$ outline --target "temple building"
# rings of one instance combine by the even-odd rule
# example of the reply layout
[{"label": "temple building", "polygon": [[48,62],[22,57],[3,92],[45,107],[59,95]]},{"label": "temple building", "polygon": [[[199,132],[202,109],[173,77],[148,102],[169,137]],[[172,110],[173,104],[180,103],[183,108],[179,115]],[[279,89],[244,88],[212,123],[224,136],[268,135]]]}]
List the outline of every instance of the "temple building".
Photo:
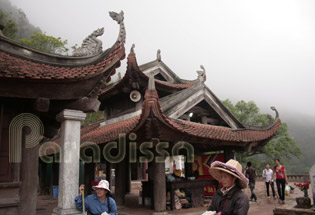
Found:
[{"label": "temple building", "polygon": [[[197,72],[195,80],[183,80],[162,61],[161,52],[157,51],[157,57],[154,61],[138,66],[134,44],[127,58],[127,69],[123,78],[114,84],[108,84],[125,55],[125,30],[123,12],[119,13],[110,12],[110,16],[121,26],[118,38],[111,48],[103,51],[101,41],[95,38],[103,34],[103,29],[95,30],[70,57],[44,53],[22,45],[0,34],[0,159],[1,163],[0,180],[0,214],[35,214],[38,186],[44,188],[46,173],[50,173],[50,179],[59,185],[58,207],[54,209],[53,214],[79,214],[74,205],[74,197],[78,194],[79,178],[88,188],[98,180],[104,177],[115,185],[115,199],[118,206],[125,206],[125,196],[130,190],[131,180],[146,180],[143,184],[143,196],[150,196],[155,214],[166,214],[166,193],[168,189],[171,193],[171,202],[174,201],[172,193],[175,188],[184,187],[192,188],[193,206],[198,206],[203,195],[203,187],[217,183],[212,180],[187,180],[180,183],[167,183],[165,175],[165,157],[182,155],[185,159],[185,179],[193,177],[193,158],[206,152],[223,151],[225,161],[234,158],[234,152],[261,151],[277,131],[281,123],[277,110],[272,108],[276,113],[275,119],[270,118],[270,125],[262,127],[248,126],[238,121],[205,84],[206,72],[202,65]],[[79,127],[88,112],[104,111],[104,119],[88,125]],[[115,180],[111,178],[113,168],[115,172]],[[40,169],[40,178],[38,183],[38,169]],[[52,162],[54,167],[47,168]]]},{"label": "temple building", "polygon": [[[212,151],[224,151],[224,161],[234,158],[234,152],[259,151],[263,150],[264,146],[274,135],[281,123],[276,109],[272,108],[276,113],[275,119],[270,118],[270,125],[262,127],[247,126],[238,121],[205,84],[206,74],[203,65],[197,73],[197,79],[190,81],[181,79],[162,61],[160,50],[157,54],[157,59],[144,65],[138,66],[133,45],[127,58],[127,70],[123,78],[117,83],[102,90],[99,96],[101,102],[100,109],[104,111],[104,120],[84,127],[81,133],[81,144],[93,150],[93,155],[89,153],[90,159],[99,153],[95,148],[95,144],[99,146],[98,150],[103,153],[103,160],[109,168],[115,168],[115,198],[118,205],[123,206],[125,201],[124,195],[130,191],[130,181],[133,177],[140,180],[144,178],[141,170],[152,167],[153,171],[147,171],[152,184],[143,183],[142,196],[151,193],[152,205],[155,213],[164,213],[166,209],[166,188],[186,187],[194,188],[192,193],[196,198],[192,205],[200,205],[204,187],[216,183],[210,180],[187,181],[179,185],[175,183],[167,183],[165,179],[165,156],[184,155],[186,159],[185,166],[185,177],[189,179],[193,175],[191,158]],[[85,184],[91,184],[91,181],[86,180]],[[93,172],[92,168],[88,172]]]},{"label": "temple building", "polygon": [[53,214],[75,214],[79,213],[74,207],[73,199],[78,194],[79,172],[80,126],[85,117],[87,112],[93,112],[98,110],[101,103],[98,98],[99,93],[104,88],[120,65],[120,61],[125,58],[125,29],[123,19],[123,13],[110,12],[110,16],[121,25],[117,41],[107,50],[103,51],[101,43],[96,37],[103,34],[103,30],[99,29],[93,32],[76,52],[74,56],[66,56],[44,53],[22,45],[4,36],[1,28],[0,35],[0,166],[0,214],[10,215],[15,214],[36,214],[36,208],[38,184],[38,170],[39,150],[43,143],[52,138],[61,130],[60,147],[61,152],[59,170],[59,198],[58,205]]}]

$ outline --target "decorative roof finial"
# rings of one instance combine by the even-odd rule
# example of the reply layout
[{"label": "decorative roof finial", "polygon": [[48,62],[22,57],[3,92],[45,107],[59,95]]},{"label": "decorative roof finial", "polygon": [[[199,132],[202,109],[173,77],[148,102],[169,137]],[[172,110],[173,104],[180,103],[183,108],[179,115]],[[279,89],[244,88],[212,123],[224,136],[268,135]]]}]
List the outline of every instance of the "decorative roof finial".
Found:
[{"label": "decorative roof finial", "polygon": [[132,54],[136,53],[134,52],[135,44],[132,44],[130,51],[131,55]]},{"label": "decorative roof finial", "polygon": [[276,112],[276,114],[275,119],[279,118],[279,113],[275,107],[273,106],[272,105],[271,110],[272,110]]},{"label": "decorative roof finial", "polygon": [[125,43],[126,37],[126,33],[124,23],[124,12],[122,11],[119,13],[113,12],[109,12],[110,15],[113,20],[117,21],[117,22],[120,26],[120,30],[119,35],[117,41],[117,42],[121,42]]},{"label": "decorative roof finial", "polygon": [[149,78],[148,89],[151,90],[155,90],[155,80],[153,75],[152,74]]},{"label": "decorative roof finial", "polygon": [[102,51],[102,41],[96,38],[104,34],[104,28],[100,28],[92,32],[88,37],[83,40],[81,47],[78,48],[73,51],[72,55],[75,56],[91,56],[97,54]]},{"label": "decorative roof finial", "polygon": [[201,70],[197,70],[196,73],[197,71],[199,81],[204,82],[206,80],[206,76],[205,69],[203,65],[200,65]]},{"label": "decorative roof finial", "polygon": [[157,61],[160,62],[161,62],[161,52],[159,48],[157,51]]}]

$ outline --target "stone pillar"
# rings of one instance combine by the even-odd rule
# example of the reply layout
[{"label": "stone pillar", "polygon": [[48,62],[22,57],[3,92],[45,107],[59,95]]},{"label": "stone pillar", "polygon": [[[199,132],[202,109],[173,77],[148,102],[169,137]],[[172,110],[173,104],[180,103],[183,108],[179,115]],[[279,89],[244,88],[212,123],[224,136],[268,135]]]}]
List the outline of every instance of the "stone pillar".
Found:
[{"label": "stone pillar", "polygon": [[[163,162],[154,162],[154,174],[153,185],[154,205],[154,211],[153,215],[163,215],[167,214],[166,209],[166,191],[165,162],[163,158]],[[153,141],[153,145],[156,146],[159,141],[158,139],[154,138],[151,140]]]},{"label": "stone pillar", "polygon": [[80,133],[81,121],[85,120],[86,114],[81,111],[71,110],[66,109],[57,115],[57,121],[61,122],[61,135],[60,139],[61,147],[61,160],[59,168],[59,184],[58,203],[58,207],[53,210],[53,215],[64,215],[83,214],[75,209],[74,198],[78,195],[79,179],[79,168],[80,146]]},{"label": "stone pillar", "polygon": [[311,169],[310,172],[311,185],[312,193],[313,202],[313,206],[315,206],[315,164],[314,164]]}]

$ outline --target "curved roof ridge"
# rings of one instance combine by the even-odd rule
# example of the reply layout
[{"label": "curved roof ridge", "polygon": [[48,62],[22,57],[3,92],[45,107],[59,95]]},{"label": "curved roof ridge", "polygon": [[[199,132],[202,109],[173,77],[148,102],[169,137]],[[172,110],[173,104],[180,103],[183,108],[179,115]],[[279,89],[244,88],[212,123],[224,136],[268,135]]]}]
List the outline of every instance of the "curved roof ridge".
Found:
[{"label": "curved roof ridge", "polygon": [[74,79],[72,80],[83,79],[89,77],[93,77],[106,71],[110,68],[117,64],[117,63],[125,57],[125,50],[123,46],[116,46],[108,55],[98,62],[93,62],[96,64],[90,64],[82,66],[58,66],[35,62],[10,55],[5,52],[0,51],[0,77],[5,78],[15,78],[22,79],[20,78],[43,79]]},{"label": "curved roof ridge", "polygon": [[54,66],[71,67],[77,67],[86,66],[91,64],[96,63],[107,57],[118,47],[124,46],[126,34],[123,19],[123,11],[119,14],[114,12],[110,12],[110,16],[116,21],[117,21],[120,26],[120,28],[116,42],[109,48],[96,54],[88,56],[71,56],[61,55],[50,53],[44,52],[24,45],[18,42],[4,36],[0,35],[0,50],[13,56],[16,57],[31,61],[35,63],[45,64]]},{"label": "curved roof ridge", "polygon": [[121,133],[128,133],[132,131],[138,122],[140,118],[140,115],[134,117],[120,121],[115,123],[92,129],[82,135],[81,136],[81,143],[86,142],[84,141],[89,141],[92,139],[94,143],[99,144],[111,141],[118,139],[118,135]]},{"label": "curved roof ridge", "polygon": [[192,83],[198,81],[198,78],[193,80],[188,80],[180,78],[177,74],[170,69],[161,59],[160,50],[158,50],[157,53],[157,59],[147,63],[143,64],[139,66],[140,70],[143,71],[153,67],[156,66],[160,65],[164,67],[172,78],[176,81],[175,82],[171,84],[187,84]]},{"label": "curved roof ridge", "polygon": [[280,121],[279,114],[279,113],[275,107],[273,106],[272,105],[271,110],[275,111],[276,115],[274,119],[273,119],[271,115],[268,114],[267,116],[269,119],[269,124],[264,126],[247,125],[243,123],[243,124],[246,129],[260,131],[258,130],[263,130],[268,129],[272,127]]}]

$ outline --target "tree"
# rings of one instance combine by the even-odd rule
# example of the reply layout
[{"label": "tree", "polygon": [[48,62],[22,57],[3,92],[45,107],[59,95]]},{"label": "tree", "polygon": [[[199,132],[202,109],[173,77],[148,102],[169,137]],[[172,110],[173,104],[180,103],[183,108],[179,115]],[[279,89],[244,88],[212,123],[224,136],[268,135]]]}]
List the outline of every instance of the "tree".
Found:
[{"label": "tree", "polygon": [[3,30],[3,34],[8,37],[12,39],[15,39],[18,31],[18,26],[14,19],[8,14],[0,10],[0,24],[3,25],[4,29]]},{"label": "tree", "polygon": [[103,111],[99,111],[97,112],[87,113],[86,119],[82,122],[82,126],[90,124],[98,121],[102,119],[104,119],[104,113]]},{"label": "tree", "polygon": [[[247,152],[243,154],[238,154],[238,159],[244,162],[250,161],[254,164],[260,168],[264,167],[264,163],[272,163],[274,159],[289,159],[292,157],[298,157],[302,154],[300,148],[296,145],[295,141],[290,136],[288,132],[288,126],[286,123],[282,123],[275,135],[270,141],[266,144],[264,152]],[[235,105],[228,99],[223,101],[223,103],[232,113],[239,121],[245,124],[250,125],[261,126],[268,125],[269,119],[266,114],[260,114],[259,108],[257,106],[253,101],[246,102],[244,101],[238,101]]]},{"label": "tree", "polygon": [[60,37],[56,38],[52,36],[46,35],[46,33],[40,33],[36,31],[29,37],[32,39],[20,39],[19,41],[24,44],[28,46],[39,50],[45,52],[56,54],[67,54],[68,48],[64,47],[67,45],[67,40],[62,40]]}]

